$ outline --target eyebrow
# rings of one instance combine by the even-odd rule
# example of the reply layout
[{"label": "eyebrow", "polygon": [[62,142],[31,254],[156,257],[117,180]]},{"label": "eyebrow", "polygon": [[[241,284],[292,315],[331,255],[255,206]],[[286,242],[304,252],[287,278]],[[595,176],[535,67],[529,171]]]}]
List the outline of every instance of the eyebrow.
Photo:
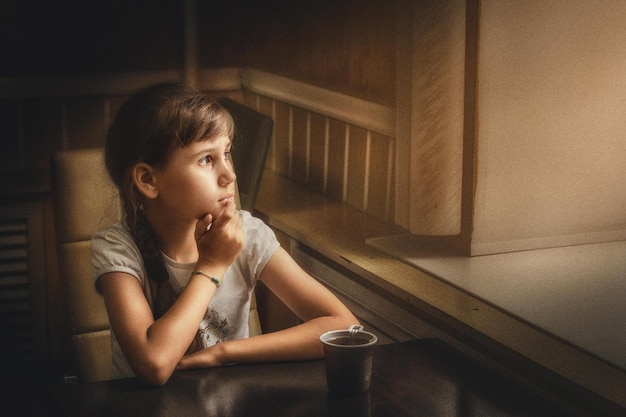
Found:
[{"label": "eyebrow", "polygon": [[[207,153],[214,152],[219,146],[218,144],[217,146],[217,141],[206,141],[206,145],[201,148],[201,149],[194,153],[194,156],[199,156],[203,155]],[[232,148],[232,142],[229,138],[224,149],[229,150]]]}]

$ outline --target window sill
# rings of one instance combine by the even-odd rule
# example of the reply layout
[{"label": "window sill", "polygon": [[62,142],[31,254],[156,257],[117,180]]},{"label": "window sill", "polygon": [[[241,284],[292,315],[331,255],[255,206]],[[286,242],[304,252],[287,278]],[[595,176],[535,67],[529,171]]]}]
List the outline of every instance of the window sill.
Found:
[{"label": "window sill", "polygon": [[[256,206],[256,214],[271,226],[365,279],[377,288],[410,303],[450,329],[464,333],[477,350],[510,350],[513,355],[519,355],[598,395],[624,407],[626,402],[622,395],[626,390],[626,379],[623,370],[554,335],[524,317],[520,317],[498,305],[498,300],[488,300],[464,288],[456,282],[418,265],[410,265],[366,242],[407,233],[403,228],[382,222],[343,204],[332,200],[270,170],[266,170]],[[468,258],[455,257],[457,262],[466,262]],[[471,278],[475,279],[481,274],[474,274]]]}]

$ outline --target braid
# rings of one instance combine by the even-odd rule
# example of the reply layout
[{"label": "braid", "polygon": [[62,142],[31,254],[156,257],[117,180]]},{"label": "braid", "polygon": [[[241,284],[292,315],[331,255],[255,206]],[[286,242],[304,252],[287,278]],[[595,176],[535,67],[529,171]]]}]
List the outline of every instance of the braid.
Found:
[{"label": "braid", "polygon": [[174,290],[169,282],[169,275],[163,262],[161,254],[156,246],[153,233],[145,214],[141,208],[137,211],[136,226],[134,232],[131,228],[131,233],[141,253],[149,280],[153,282],[156,291],[153,295],[153,311],[155,320],[161,317],[175,301],[177,297]]}]

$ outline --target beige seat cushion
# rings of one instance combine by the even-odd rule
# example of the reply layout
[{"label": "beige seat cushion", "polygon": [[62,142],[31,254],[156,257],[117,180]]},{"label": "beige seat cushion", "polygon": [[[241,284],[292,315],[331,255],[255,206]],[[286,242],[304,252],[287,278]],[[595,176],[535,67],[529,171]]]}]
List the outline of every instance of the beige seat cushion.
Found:
[{"label": "beige seat cushion", "polygon": [[[121,209],[117,190],[110,180],[104,164],[103,148],[81,150],[63,151],[54,155],[52,172],[53,176],[55,223],[57,234],[57,250],[59,265],[59,273],[65,309],[66,331],[69,335],[77,376],[85,381],[95,381],[111,379],[111,368],[110,326],[102,297],[95,291],[93,278],[94,272],[91,260],[90,237],[98,230],[118,220],[121,216]],[[261,334],[260,322],[256,306],[256,301],[253,296],[249,323],[251,335]]]}]

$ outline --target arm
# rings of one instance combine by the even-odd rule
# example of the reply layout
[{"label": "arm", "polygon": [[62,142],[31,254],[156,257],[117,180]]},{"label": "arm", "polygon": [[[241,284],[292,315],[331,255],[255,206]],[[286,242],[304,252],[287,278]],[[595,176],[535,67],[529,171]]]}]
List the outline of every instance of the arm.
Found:
[{"label": "arm", "polygon": [[200,276],[195,276],[191,278],[186,289],[168,311],[159,320],[155,321],[149,305],[144,295],[140,284],[136,278],[126,273],[109,273],[100,277],[101,288],[112,329],[134,373],[141,379],[151,384],[160,385],[166,382],[196,334],[198,326],[217,287],[212,282]]},{"label": "arm", "polygon": [[319,358],[323,356],[323,347],[318,337],[326,331],[338,329],[346,329],[351,325],[359,322],[353,315],[332,293],[300,267],[283,249],[279,248],[269,261],[261,275],[261,279],[304,323],[287,329],[246,339],[228,341],[203,350],[183,358],[179,365],[179,369],[218,366],[228,363],[297,360]]},{"label": "arm", "polygon": [[[191,277],[185,289],[165,314],[155,321],[148,302],[137,279],[129,274],[118,272],[103,275],[99,278],[101,289],[112,329],[127,360],[134,372],[140,379],[155,385],[162,385],[167,381],[198,331],[198,327],[216,290],[216,284],[200,275],[195,275]],[[243,234],[242,221],[233,206],[215,220],[210,232],[206,232],[207,226],[211,219],[210,215],[196,225],[195,236],[200,256],[195,267],[222,279],[226,270],[236,257],[243,245]]]}]

